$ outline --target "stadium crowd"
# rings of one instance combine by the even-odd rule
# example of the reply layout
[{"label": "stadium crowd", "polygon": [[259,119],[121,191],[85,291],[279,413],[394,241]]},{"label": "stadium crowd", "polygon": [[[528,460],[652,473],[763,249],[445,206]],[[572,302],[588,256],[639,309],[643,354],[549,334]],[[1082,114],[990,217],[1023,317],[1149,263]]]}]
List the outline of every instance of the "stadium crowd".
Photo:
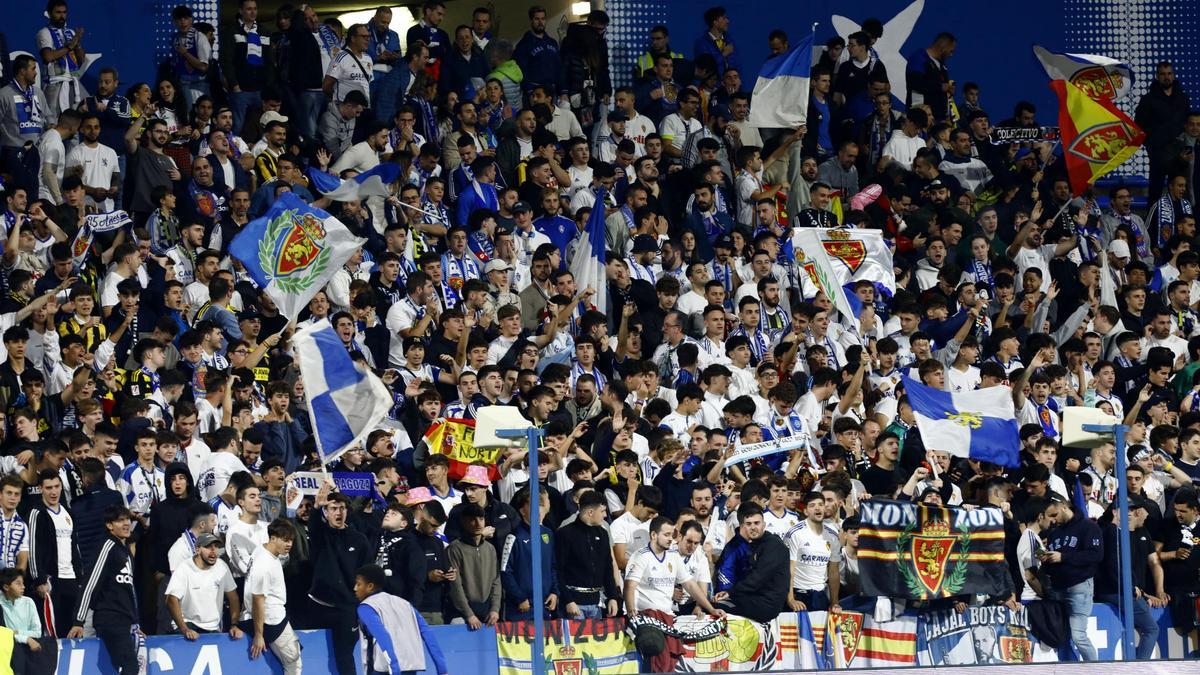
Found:
[{"label": "stadium crowd", "polygon": [[[723,7],[703,12],[707,31],[689,49],[655,26],[627,86],[613,86],[602,10],[569,27],[560,44],[536,5],[518,41],[492,34],[489,9],[447,32],[444,2],[430,0],[405,38],[388,29],[390,9],[349,27],[300,4],[260,18],[255,0],[240,0],[237,20],[218,31],[176,6],[174,51],[153,82],[128,82],[101,62],[94,93],[79,81],[87,37],[62,0],[50,0],[37,56],[4,61],[0,108],[3,235],[0,374],[0,606],[15,635],[17,672],[38,672],[55,637],[100,636],[120,673],[136,673],[140,635],[227,632],[300,672],[299,628],[329,628],[339,671],[354,672],[354,644],[367,639],[368,672],[401,672],[420,655],[426,625],[548,618],[729,613],[768,622],[782,611],[861,607],[858,504],[871,497],[1004,510],[1008,595],[952,597],[931,607],[1061,601],[1077,651],[1094,660],[1085,625],[1093,602],[1117,602],[1117,529],[1111,514],[1119,479],[1130,485],[1140,658],[1149,658],[1158,631],[1148,608],[1170,606],[1178,626],[1194,625],[1200,555],[1191,558],[1200,512],[1200,269],[1194,211],[1200,119],[1165,61],[1136,111],[1152,164],[1149,202],[1121,184],[1098,196],[1072,195],[1060,148],[1051,143],[992,144],[993,127],[1035,127],[1050,116],[1021,101],[1004,121],[979,84],[955,82],[951,32],[909,55],[907,72],[889,72],[871,47],[884,31],[878,19],[826,43],[813,67],[806,127],[762,130],[747,123],[758,65],[741,59],[743,40],[768,40],[773,55],[789,51],[787,33],[731,26]],[[233,237],[286,191],[331,213],[368,242],[311,301],[298,323],[330,321],[352,355],[380,375],[396,400],[390,418],[328,468],[374,474],[374,495],[352,499],[324,484],[316,495],[289,493],[289,475],[320,469],[304,387],[287,341],[295,328],[228,252]],[[901,376],[952,392],[1011,386],[1020,423],[1021,467],[1000,467],[923,445]],[[880,229],[894,254],[895,294],[858,281],[859,332],[808,279],[790,245],[793,227]],[[490,405],[514,405],[546,434],[536,458],[514,450],[451,481],[449,460],[419,443],[438,418],[472,419]],[[1129,423],[1129,470],[1117,477],[1112,444],[1086,452],[1061,445],[1063,407],[1094,406]],[[310,183],[310,167],[348,178],[386,162],[402,168],[391,197],[336,203]],[[604,218],[607,288],[605,306],[568,271],[590,218]],[[529,463],[536,459],[541,494],[542,570],[531,569]],[[738,446],[779,438],[808,445],[725,468]],[[120,209],[133,221],[72,246],[87,217]],[[672,671],[679,645],[669,637],[653,668]],[[542,574],[544,603],[531,602],[533,573]],[[1105,282],[1116,286],[1115,304],[1100,297]],[[889,93],[905,81],[906,101]]]}]

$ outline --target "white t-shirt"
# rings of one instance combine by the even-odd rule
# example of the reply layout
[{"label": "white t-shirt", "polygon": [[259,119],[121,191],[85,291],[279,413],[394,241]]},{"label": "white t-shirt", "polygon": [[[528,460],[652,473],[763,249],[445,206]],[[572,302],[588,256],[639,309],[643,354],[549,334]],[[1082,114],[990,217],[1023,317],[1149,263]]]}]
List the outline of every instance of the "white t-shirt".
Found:
[{"label": "white t-shirt", "polygon": [[978,368],[974,366],[969,366],[965,372],[952,366],[944,369],[946,384],[946,390],[955,393],[960,393],[974,390],[980,385],[981,381],[980,373]]},{"label": "white t-shirt", "polygon": [[1042,283],[1040,291],[1044,292],[1048,290],[1051,280],[1048,263],[1054,257],[1057,246],[1053,244],[1045,244],[1033,250],[1022,245],[1013,258],[1018,267],[1019,275],[1023,275],[1029,268],[1038,268],[1042,273]]},{"label": "white t-shirt", "polygon": [[253,523],[247,523],[239,518],[230,520],[226,535],[226,555],[230,563],[232,573],[238,577],[245,576],[254,553],[264,544],[268,541],[267,528],[268,524],[261,521]]},{"label": "white t-shirt", "polygon": [[793,564],[792,583],[793,588],[801,590],[824,590],[828,583],[828,564],[840,562],[840,543],[835,533],[823,526],[820,533],[814,532],[806,519],[789,532],[785,538]]},{"label": "white t-shirt", "polygon": [[804,521],[795,511],[785,509],[783,516],[776,516],[771,510],[765,508],[763,515],[766,530],[785,540],[791,530]]},{"label": "white t-shirt", "polygon": [[195,554],[194,546],[195,538],[189,531],[185,531],[172,545],[168,552],[168,566],[170,571],[173,572],[177,569]]},{"label": "white t-shirt", "polygon": [[[1026,529],[1022,534],[1018,543],[1017,552],[1019,565],[1022,572],[1026,570],[1037,570],[1041,562],[1033,555],[1039,547],[1035,542],[1036,536],[1032,530]],[[1023,602],[1035,600],[1039,597],[1026,580],[1019,600]]]},{"label": "white t-shirt", "polygon": [[53,523],[55,529],[57,556],[57,577],[65,579],[72,579],[76,577],[73,564],[74,560],[72,542],[73,520],[70,514],[60,505],[57,512],[46,506],[45,508]]},{"label": "white t-shirt", "polygon": [[[114,177],[119,175],[119,168],[118,157],[113,149],[101,143],[97,143],[96,148],[89,148],[85,143],[79,143],[67,153],[66,168],[82,167],[81,179],[84,185],[93,188],[110,188]],[[108,212],[114,209],[113,199],[107,199],[97,202],[88,197],[88,203],[95,203],[101,212]]]},{"label": "white t-shirt", "polygon": [[735,186],[737,197],[737,223],[745,225],[754,225],[755,213],[755,205],[752,199],[753,193],[762,189],[762,179],[746,171],[740,171],[735,178]]},{"label": "white t-shirt", "polygon": [[390,306],[385,319],[386,330],[391,335],[389,349],[389,366],[396,367],[405,363],[403,348],[403,339],[398,333],[411,329],[423,317],[424,307],[418,307],[410,298],[406,297]]},{"label": "white t-shirt", "polygon": [[225,593],[236,589],[236,585],[228,567],[223,560],[218,559],[215,564],[205,570],[198,569],[194,559],[189,559],[172,573],[166,589],[166,594],[177,598],[181,605],[181,612],[185,621],[207,631],[219,631],[222,627],[222,618],[225,601]]},{"label": "white t-shirt", "polygon": [[231,476],[238,471],[247,471],[246,467],[237,456],[229,452],[215,452],[210,455],[206,468],[201,475],[197,488],[200,492],[203,500],[208,501],[218,496],[225,490]]},{"label": "white t-shirt", "polygon": [[667,551],[658,556],[648,546],[644,546],[631,557],[625,579],[637,583],[635,602],[637,611],[643,611],[649,609],[661,611],[668,614],[673,613],[673,593],[675,586],[684,583],[692,578],[686,566],[676,551]]},{"label": "white t-shirt", "polygon": [[373,64],[371,57],[365,53],[356,59],[349,49],[343,49],[332,61],[326,74],[335,80],[333,95],[333,101],[344,101],[348,92],[357,90],[362,93],[370,104],[370,94],[369,89]]},{"label": "white t-shirt", "polygon": [[277,625],[287,619],[286,611],[287,591],[282,566],[278,558],[264,547],[259,547],[252,557],[244,588],[243,611],[243,619],[252,619],[252,595],[264,595],[264,623],[268,625]]},{"label": "white t-shirt", "polygon": [[627,558],[632,558],[632,552],[649,545],[649,521],[639,521],[631,512],[627,511],[613,521],[610,527],[611,540],[613,545],[622,544],[626,546]]},{"label": "white t-shirt", "polygon": [[660,124],[659,132],[663,140],[670,143],[679,150],[683,150],[684,144],[689,133],[696,133],[703,130],[703,125],[699,119],[693,118],[686,121],[676,112],[664,118]]},{"label": "white t-shirt", "polygon": [[[66,152],[62,137],[54,127],[42,134],[37,143],[41,164],[52,166],[60,187],[63,181],[66,162]],[[57,202],[43,181],[39,179],[39,198]]]}]

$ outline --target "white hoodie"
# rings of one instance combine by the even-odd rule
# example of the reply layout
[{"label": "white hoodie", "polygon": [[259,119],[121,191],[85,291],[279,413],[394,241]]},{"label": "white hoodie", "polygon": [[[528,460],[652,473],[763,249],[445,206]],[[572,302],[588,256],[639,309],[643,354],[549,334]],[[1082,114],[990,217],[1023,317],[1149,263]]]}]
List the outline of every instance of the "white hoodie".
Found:
[{"label": "white hoodie", "polygon": [[891,157],[896,162],[900,164],[907,170],[911,170],[913,161],[918,151],[926,146],[926,141],[919,136],[915,137],[910,137],[901,130],[897,129],[893,131],[892,137],[883,148],[882,155]]}]

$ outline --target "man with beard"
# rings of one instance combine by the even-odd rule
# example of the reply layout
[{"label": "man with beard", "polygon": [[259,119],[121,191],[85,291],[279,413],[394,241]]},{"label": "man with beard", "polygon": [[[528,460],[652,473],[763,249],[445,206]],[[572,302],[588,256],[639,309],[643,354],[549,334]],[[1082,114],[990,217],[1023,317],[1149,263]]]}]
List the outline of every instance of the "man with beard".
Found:
[{"label": "man with beard", "polygon": [[793,227],[810,227],[829,228],[838,226],[837,216],[828,209],[831,202],[833,189],[829,184],[817,180],[809,187],[810,199],[808,207],[796,213],[793,222]]},{"label": "man with beard", "polygon": [[[182,176],[174,161],[163,152],[169,136],[166,122],[153,116],[153,105],[125,133],[125,149],[129,156],[128,174],[130,179],[127,184],[130,189],[129,207],[135,216],[135,222],[144,222],[157,207],[150,197],[156,187],[171,188],[173,181],[180,180]],[[144,136],[145,144],[138,142]]]},{"label": "man with beard", "polygon": [[228,252],[228,248],[233,238],[249,221],[249,210],[251,199],[249,190],[243,187],[232,188],[228,202],[229,208],[222,216],[216,227],[205,232],[204,248],[220,251],[222,255]]},{"label": "man with beard", "polygon": [[935,150],[926,148],[917,152],[912,164],[912,168],[915,175],[905,182],[912,188],[914,196],[923,205],[931,203],[940,204],[929,196],[936,181],[938,186],[945,187],[948,191],[946,204],[951,195],[956,195],[962,192],[962,188],[957,179],[942,172],[938,167],[939,163],[938,156]]},{"label": "man with beard", "polygon": [[123,158],[125,154],[124,135],[130,125],[131,115],[129,101],[116,93],[119,83],[118,73],[115,68],[107,67],[99,71],[96,94],[86,98],[78,108],[85,113],[85,122],[88,114],[98,115],[100,126],[99,139],[100,143],[112,149]]},{"label": "man with beard", "polygon": [[1174,174],[1167,178],[1166,187],[1161,196],[1154,204],[1148,216],[1148,228],[1152,238],[1152,247],[1161,253],[1170,239],[1177,234],[1185,234],[1179,230],[1179,224],[1186,217],[1194,217],[1194,207],[1187,197],[1188,177],[1182,174]]},{"label": "man with beard", "polygon": [[215,179],[213,165],[209,157],[197,157],[192,164],[192,179],[187,186],[187,199],[180,201],[177,208],[181,223],[198,223],[203,225],[205,232],[210,232],[215,228],[228,208],[228,187],[222,182]]},{"label": "man with beard", "polygon": [[478,116],[476,103],[469,100],[463,100],[457,104],[454,111],[457,118],[456,131],[446,134],[442,141],[442,157],[446,170],[452,171],[460,165],[462,160],[458,150],[458,140],[462,135],[467,135],[474,139],[477,154],[492,156],[494,152],[487,143],[481,141],[489,132],[477,128]]},{"label": "man with beard", "polygon": [[119,160],[115,149],[100,142],[103,133],[101,117],[93,113],[85,113],[80,126],[82,141],[69,151],[66,160],[66,176],[77,176],[81,179],[85,193],[100,212],[108,212],[114,209],[113,198],[119,193],[122,176],[119,165]]},{"label": "man with beard", "polygon": [[221,183],[228,188],[249,188],[251,183],[251,176],[248,172],[247,166],[252,171],[254,161],[253,156],[246,152],[236,153],[228,133],[219,129],[214,129],[208,135],[207,140],[208,158],[213,166],[213,171],[218,177]]},{"label": "man with beard", "polygon": [[683,228],[692,230],[697,243],[697,255],[702,259],[710,259],[713,253],[713,242],[732,231],[735,223],[728,213],[720,212],[717,207],[715,190],[711,184],[704,182],[694,187],[692,207]]},{"label": "man with beard", "polygon": [[1142,217],[1132,211],[1132,195],[1129,187],[1121,185],[1111,189],[1109,194],[1110,200],[1110,210],[1101,217],[1101,224],[1103,235],[1102,241],[1111,242],[1116,241],[1116,230],[1123,226],[1131,230],[1134,236],[1134,259],[1140,260],[1150,266],[1154,266],[1154,256],[1151,250],[1148,230]]},{"label": "man with beard", "polygon": [[67,26],[67,4],[65,0],[54,0],[47,5],[48,25],[37,31],[36,39],[40,57],[46,65],[46,79],[45,92],[50,105],[49,114],[51,120],[55,120],[62,111],[82,103],[84,90],[80,82],[86,52],[81,43],[85,30],[81,27],[71,28]]},{"label": "man with beard", "polygon": [[1017,264],[1020,273],[1024,274],[1025,270],[1036,267],[1041,271],[1041,291],[1046,291],[1049,287],[1051,280],[1049,264],[1054,258],[1065,255],[1077,245],[1077,237],[1073,234],[1064,237],[1056,243],[1043,244],[1043,229],[1031,218],[1017,234],[1007,252]]},{"label": "man with beard", "polygon": [[639,157],[646,153],[646,140],[649,135],[655,133],[655,124],[650,118],[638,112],[636,108],[636,96],[632,87],[622,87],[615,92],[615,111],[624,113],[626,117],[625,130],[625,137],[633,141],[635,146],[634,154]]}]

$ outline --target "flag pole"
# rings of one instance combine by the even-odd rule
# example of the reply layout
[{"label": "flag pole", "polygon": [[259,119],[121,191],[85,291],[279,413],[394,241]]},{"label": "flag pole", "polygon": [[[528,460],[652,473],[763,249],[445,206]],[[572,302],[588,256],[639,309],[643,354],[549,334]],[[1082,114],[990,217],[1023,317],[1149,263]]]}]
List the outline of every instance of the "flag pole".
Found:
[{"label": "flag pole", "polygon": [[428,216],[435,219],[445,225],[450,225],[441,215],[416,207],[410,205],[397,199],[398,204],[406,208]]}]

